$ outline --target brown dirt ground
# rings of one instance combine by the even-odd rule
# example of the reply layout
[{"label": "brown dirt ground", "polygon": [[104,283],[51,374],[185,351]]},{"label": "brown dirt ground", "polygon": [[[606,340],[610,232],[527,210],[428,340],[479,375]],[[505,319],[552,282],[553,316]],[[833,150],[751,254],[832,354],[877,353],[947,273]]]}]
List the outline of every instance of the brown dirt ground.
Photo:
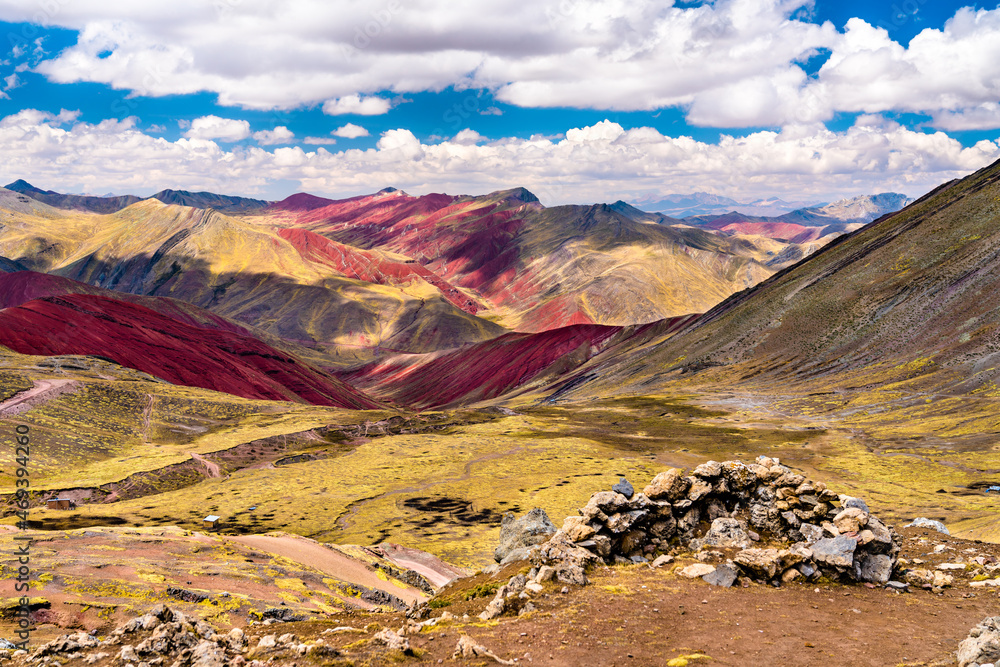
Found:
[{"label": "brown dirt ground", "polygon": [[[644,566],[593,569],[589,586],[561,592],[561,585],[548,584],[535,613],[521,617],[502,617],[499,623],[480,623],[475,616],[491,597],[457,603],[444,608],[459,616],[469,612],[473,623],[462,622],[411,637],[411,645],[427,652],[420,661],[433,663],[450,658],[460,633],[466,633],[504,659],[518,658],[520,663],[571,667],[580,665],[629,666],[664,665],[673,658],[700,653],[711,659],[688,660],[693,665],[772,665],[776,667],[815,666],[953,665],[956,646],[982,618],[1000,613],[1000,597],[995,589],[969,588],[964,582],[940,593],[917,589],[908,594],[857,585],[795,583],[778,588],[759,584],[723,589]],[[984,555],[1000,556],[1000,546],[951,539],[926,530],[906,529],[905,556],[923,556],[931,568],[969,547]],[[441,594],[446,598],[475,586],[480,577],[458,582]],[[936,541],[952,545],[954,550],[928,556]],[[490,664],[480,659],[457,664]],[[510,576],[518,570],[514,566],[503,573]],[[932,540],[925,545],[917,541],[922,537]],[[363,616],[351,625],[364,624]]]},{"label": "brown dirt ground", "polygon": [[[701,654],[708,657],[689,660],[690,665],[772,665],[776,667],[815,666],[953,665],[956,646],[982,618],[1000,613],[1000,599],[997,588],[968,586],[974,570],[954,572],[955,586],[938,593],[917,589],[901,594],[881,588],[830,583],[793,583],[779,588],[757,583],[723,589],[680,577],[671,570],[694,560],[682,557],[673,565],[655,570],[645,565],[593,569],[586,588],[547,583],[544,592],[533,600],[539,609],[523,616],[504,616],[496,621],[482,622],[476,617],[493,594],[466,600],[467,593],[485,584],[498,585],[527,566],[513,563],[494,576],[481,574],[455,582],[441,591],[430,618],[449,611],[456,618],[409,635],[414,655],[386,652],[367,641],[380,626],[397,630],[405,623],[402,613],[342,612],[316,621],[246,626],[253,647],[263,634],[296,633],[299,642],[320,638],[339,655],[301,657],[274,651],[254,656],[278,665],[497,664],[485,658],[451,660],[459,635],[466,634],[501,657],[521,664],[629,666],[661,666],[676,658]],[[901,529],[904,540],[903,558],[926,560],[915,567],[930,568],[941,562],[970,561],[976,554],[1000,559],[1000,545],[960,540],[922,529]],[[64,632],[53,625],[45,625],[35,634],[33,643],[41,643]],[[321,633],[339,625],[368,630],[363,633]],[[934,546],[946,545],[942,553],[933,553]],[[97,665],[114,665],[106,659]]]}]

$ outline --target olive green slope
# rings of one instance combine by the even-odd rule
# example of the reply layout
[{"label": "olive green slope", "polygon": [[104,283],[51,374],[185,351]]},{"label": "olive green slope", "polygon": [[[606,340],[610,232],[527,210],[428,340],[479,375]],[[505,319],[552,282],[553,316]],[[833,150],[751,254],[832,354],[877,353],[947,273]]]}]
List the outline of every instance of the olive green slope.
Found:
[{"label": "olive green slope", "polygon": [[519,302],[516,294],[492,299],[517,308],[515,330],[540,331],[564,309],[574,308],[594,323],[617,325],[639,324],[706,310],[735,292],[756,284],[776,270],[763,264],[768,252],[751,243],[693,228],[663,226],[631,219],[607,205],[589,206],[558,206],[528,213],[520,242],[524,268],[519,272],[532,284],[521,289],[526,298]]},{"label": "olive green slope", "polygon": [[[140,372],[98,358],[78,356],[47,357],[20,355],[0,346],[0,441],[15,443],[17,429],[27,430],[29,442],[28,472],[35,500],[47,495],[44,491],[119,485],[131,476],[164,469],[170,474],[157,476],[166,489],[193,482],[213,473],[195,457],[277,437],[290,441],[322,439],[308,431],[333,425],[344,427],[387,419],[396,413],[388,411],[354,411],[277,401],[249,400],[218,392],[169,384]],[[17,477],[17,453],[12,446],[0,449],[0,495],[13,494]],[[145,493],[158,493],[157,480],[149,480]],[[106,492],[95,497],[105,500]]]}]

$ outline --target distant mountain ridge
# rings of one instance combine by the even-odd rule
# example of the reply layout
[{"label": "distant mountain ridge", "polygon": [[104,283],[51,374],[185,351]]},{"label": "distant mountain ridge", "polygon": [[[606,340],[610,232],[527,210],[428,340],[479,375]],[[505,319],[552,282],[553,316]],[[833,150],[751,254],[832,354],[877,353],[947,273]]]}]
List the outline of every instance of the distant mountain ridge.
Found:
[{"label": "distant mountain ridge", "polygon": [[207,192],[194,192],[166,189],[154,194],[151,198],[156,199],[166,204],[179,205],[205,209],[213,209],[230,213],[244,213],[266,208],[272,203],[268,201],[236,196],[223,195]]},{"label": "distant mountain ridge", "polygon": [[144,198],[133,195],[101,196],[64,194],[49,190],[43,190],[34,186],[21,178],[3,187],[8,190],[23,194],[43,203],[58,208],[87,211],[104,214],[114,213],[145,199],[155,199],[167,204],[172,204],[237,213],[246,213],[265,208],[271,205],[269,201],[204,192],[165,189],[148,198]]},{"label": "distant mountain ridge", "polygon": [[683,223],[716,230],[729,234],[759,235],[774,239],[798,243],[805,243],[829,236],[851,232],[887,214],[896,212],[914,201],[905,195],[897,193],[882,193],[874,195],[864,195],[816,207],[799,209],[779,216],[755,216],[733,211],[720,215],[701,215],[684,218]]},{"label": "distant mountain ridge", "polygon": [[822,202],[805,200],[788,202],[775,197],[747,202],[742,202],[728,197],[701,192],[686,194],[669,194],[657,199],[647,199],[634,202],[635,206],[644,211],[663,214],[671,217],[682,218],[700,215],[721,215],[735,210],[746,214],[766,216],[778,216],[802,208],[821,206]]},{"label": "distant mountain ridge", "polygon": [[872,195],[864,195],[842,200],[820,207],[803,209],[789,213],[782,217],[792,221],[793,216],[799,215],[806,220],[832,218],[847,222],[870,222],[886,214],[898,211],[915,200],[905,195],[898,193],[880,193]]},{"label": "distant mountain ridge", "polygon": [[64,208],[86,210],[103,214],[113,213],[141,200],[141,198],[133,195],[127,195],[108,197],[63,194],[53,191],[42,190],[21,179],[19,179],[5,186],[6,189],[26,195],[38,201],[57,208]]},{"label": "distant mountain ridge", "polygon": [[774,220],[803,224],[812,219],[822,219],[821,224],[828,224],[833,221],[844,222],[870,222],[884,214],[898,210],[913,200],[905,195],[897,193],[884,193],[857,196],[828,203],[806,202],[801,201],[789,202],[776,198],[771,198],[742,203],[728,197],[701,192],[689,194],[672,194],[654,201],[642,201],[634,203],[635,207],[645,212],[662,214],[673,218],[686,219],[693,218],[701,222],[720,216],[736,213],[761,222]]},{"label": "distant mountain ridge", "polygon": [[[98,286],[140,294],[166,294],[250,323],[266,313],[269,333],[290,340],[342,351],[351,346],[404,353],[423,352],[450,345],[483,342],[507,330],[538,332],[574,324],[630,325],[699,312],[813,252],[826,241],[808,233],[800,244],[800,227],[777,239],[767,233],[739,239],[727,230],[705,229],[659,213],[648,213],[627,203],[545,207],[531,191],[518,187],[482,195],[431,194],[415,197],[394,188],[338,200],[298,192],[278,202],[200,192],[166,189],[145,200],[133,198],[128,213],[113,212],[100,226],[102,242],[93,246],[92,221],[68,219],[54,227],[40,219],[34,235],[0,234],[1,251],[35,271],[54,272]],[[46,192],[21,179],[0,192],[0,209],[51,220],[62,215],[59,210],[101,212],[109,199]],[[251,256],[265,274],[277,276],[294,266],[295,280],[249,279],[248,260]],[[406,332],[376,324],[384,317],[401,324],[417,316]],[[220,239],[238,239],[241,249],[234,253],[215,243]],[[241,274],[215,274],[216,268],[233,261]],[[354,315],[346,320],[336,312],[350,305]],[[164,209],[161,204],[185,206],[187,211]],[[365,288],[350,287],[343,279],[365,283]]]}]

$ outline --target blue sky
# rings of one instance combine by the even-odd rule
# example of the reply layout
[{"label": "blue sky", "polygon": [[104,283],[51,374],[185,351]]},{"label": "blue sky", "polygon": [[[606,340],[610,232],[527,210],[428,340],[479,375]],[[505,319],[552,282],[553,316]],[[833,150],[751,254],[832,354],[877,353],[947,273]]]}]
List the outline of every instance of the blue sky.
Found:
[{"label": "blue sky", "polygon": [[744,200],[769,197],[818,201],[892,189],[914,195],[1000,158],[1000,11],[995,4],[907,0],[880,3],[783,0],[719,0],[710,3],[601,0],[548,0],[529,6],[509,0],[485,0],[460,6],[438,0],[293,1],[231,0],[133,3],[107,0],[45,0],[36,5],[0,0],[0,29],[6,37],[6,54],[0,61],[0,179],[24,178],[43,188],[77,192],[148,194],[169,186],[277,198],[302,190],[329,196],[350,196],[392,185],[416,194],[434,191],[475,194],[508,187],[527,186],[548,203],[654,199],[671,192],[707,191]]}]

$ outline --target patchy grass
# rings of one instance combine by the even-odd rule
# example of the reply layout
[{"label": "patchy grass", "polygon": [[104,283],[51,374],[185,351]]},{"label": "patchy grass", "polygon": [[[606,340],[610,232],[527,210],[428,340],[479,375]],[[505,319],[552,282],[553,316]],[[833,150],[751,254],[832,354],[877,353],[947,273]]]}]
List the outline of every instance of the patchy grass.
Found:
[{"label": "patchy grass", "polygon": [[[364,442],[338,456],[241,471],[156,495],[102,506],[101,515],[113,507],[116,515],[133,525],[162,525],[170,523],[197,529],[206,513],[219,513],[225,522],[222,533],[243,534],[278,530],[305,535],[325,542],[367,544],[391,541],[414,546],[461,565],[478,566],[490,562],[504,511],[520,514],[541,506],[557,525],[583,505],[594,491],[610,487],[624,475],[639,489],[667,465],[693,465],[707,458],[748,458],[819,437],[813,432],[737,428],[707,422],[724,412],[701,409],[676,399],[646,398],[555,408],[535,408],[517,416],[484,420],[472,413],[464,425],[458,412],[437,432],[392,434]],[[98,506],[82,504],[76,513],[82,517],[98,512]],[[653,442],[654,454],[634,446],[639,441]],[[39,519],[48,520],[51,512],[38,512]]]},{"label": "patchy grass", "polygon": [[[155,470],[190,459],[190,452],[206,454],[262,438],[304,431],[329,424],[355,424],[390,418],[391,412],[359,412],[282,402],[249,400],[209,391],[158,383],[94,379],[83,375],[84,385],[76,392],[64,394],[27,412],[0,421],[0,439],[12,442],[18,424],[30,428],[32,489],[36,491],[74,487],[93,487],[122,480],[134,473]],[[14,492],[15,448],[0,450],[0,495]],[[39,371],[14,375],[22,380],[11,385],[19,390],[31,385],[29,379],[51,377]]]}]

